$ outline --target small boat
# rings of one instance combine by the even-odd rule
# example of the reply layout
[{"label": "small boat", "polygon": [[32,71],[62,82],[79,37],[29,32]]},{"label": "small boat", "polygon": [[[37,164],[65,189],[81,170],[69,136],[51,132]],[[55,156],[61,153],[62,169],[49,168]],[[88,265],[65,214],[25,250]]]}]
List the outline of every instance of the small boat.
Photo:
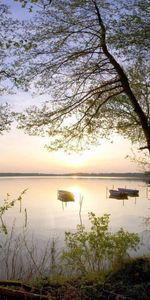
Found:
[{"label": "small boat", "polygon": [[132,197],[139,196],[139,190],[133,189],[119,188],[118,187],[118,191],[127,193],[127,195]]},{"label": "small boat", "polygon": [[57,196],[58,200],[65,202],[70,202],[75,201],[74,196],[74,194],[72,192],[64,190],[58,190],[58,195]]},{"label": "small boat", "polygon": [[128,199],[128,195],[127,192],[116,190],[109,190],[110,194],[109,198],[122,199]]}]

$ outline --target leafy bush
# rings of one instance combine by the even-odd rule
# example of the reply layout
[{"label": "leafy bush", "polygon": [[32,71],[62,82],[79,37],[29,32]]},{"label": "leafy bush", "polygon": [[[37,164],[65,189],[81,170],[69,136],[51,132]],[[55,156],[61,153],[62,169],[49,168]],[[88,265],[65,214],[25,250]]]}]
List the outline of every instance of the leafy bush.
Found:
[{"label": "leafy bush", "polygon": [[140,240],[138,234],[128,232],[121,228],[114,234],[109,231],[109,215],[105,214],[101,217],[96,217],[96,215],[92,212],[88,214],[91,223],[91,227],[90,232],[86,230],[85,226],[81,225],[77,225],[77,229],[75,233],[70,232],[66,232],[65,235],[66,248],[63,252],[62,257],[63,260],[73,273],[77,273],[84,274],[88,272],[98,272],[104,269],[112,267],[117,264],[121,264],[129,254],[127,250],[132,249],[136,250]]}]

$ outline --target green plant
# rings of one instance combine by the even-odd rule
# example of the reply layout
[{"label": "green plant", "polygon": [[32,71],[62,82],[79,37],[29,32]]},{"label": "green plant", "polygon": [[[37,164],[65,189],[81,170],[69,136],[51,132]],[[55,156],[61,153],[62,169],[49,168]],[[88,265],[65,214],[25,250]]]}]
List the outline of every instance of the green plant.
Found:
[{"label": "green plant", "polygon": [[20,213],[21,211],[22,197],[25,193],[28,190],[26,189],[21,192],[21,193],[18,197],[18,198],[11,200],[10,199],[10,194],[7,193],[6,197],[3,202],[3,204],[4,205],[0,206],[0,233],[8,234],[6,233],[8,233],[6,225],[3,220],[4,213],[5,214],[8,210],[8,209],[12,208],[16,203],[17,202],[19,201],[20,203]]},{"label": "green plant", "polygon": [[128,250],[132,249],[136,250],[140,240],[138,234],[128,232],[122,229],[122,228],[114,234],[109,231],[109,215],[105,214],[101,217],[97,217],[92,211],[89,215],[89,219],[91,223],[91,227],[90,232],[86,230],[85,226],[81,225],[77,225],[77,229],[75,233],[70,232],[66,232],[65,235],[66,248],[63,252],[62,257],[63,261],[66,262],[72,272],[79,273],[83,275],[88,272],[98,272],[104,269],[112,267],[117,263],[121,264],[124,260],[128,254]]}]

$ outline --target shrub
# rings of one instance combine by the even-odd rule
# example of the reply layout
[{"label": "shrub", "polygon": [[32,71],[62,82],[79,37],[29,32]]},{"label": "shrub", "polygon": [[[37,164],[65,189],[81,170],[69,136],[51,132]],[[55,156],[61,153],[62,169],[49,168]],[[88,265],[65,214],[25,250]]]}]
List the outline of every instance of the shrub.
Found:
[{"label": "shrub", "polygon": [[121,228],[114,234],[110,232],[109,227],[109,215],[105,214],[101,217],[96,217],[96,215],[92,212],[88,214],[91,225],[90,231],[86,230],[85,226],[81,225],[77,225],[77,229],[75,233],[70,232],[66,232],[65,235],[66,248],[63,252],[62,257],[63,260],[73,273],[84,274],[88,272],[98,272],[105,269],[109,267],[110,268],[114,266],[114,264],[121,264],[125,259],[130,249],[136,250],[140,240],[138,234],[128,232]]}]

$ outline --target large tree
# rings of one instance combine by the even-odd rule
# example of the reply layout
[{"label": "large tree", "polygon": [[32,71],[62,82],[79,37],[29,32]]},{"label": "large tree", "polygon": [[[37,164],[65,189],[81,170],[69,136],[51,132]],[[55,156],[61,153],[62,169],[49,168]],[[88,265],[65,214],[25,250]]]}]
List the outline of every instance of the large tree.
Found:
[{"label": "large tree", "polygon": [[30,134],[48,134],[50,138],[49,149],[82,149],[98,141],[100,137],[108,137],[113,131],[118,132],[135,142],[139,142],[141,148],[147,148],[150,153],[150,105],[148,97],[149,85],[148,51],[149,37],[149,0],[126,0],[107,1],[97,0],[55,0],[51,1],[44,0],[40,1],[26,1],[26,3],[37,2],[38,6],[37,12],[32,21],[26,24],[17,55],[19,67],[16,71],[19,83],[26,88],[50,95],[49,100],[41,107],[29,107],[20,117],[20,127],[25,129]]}]

